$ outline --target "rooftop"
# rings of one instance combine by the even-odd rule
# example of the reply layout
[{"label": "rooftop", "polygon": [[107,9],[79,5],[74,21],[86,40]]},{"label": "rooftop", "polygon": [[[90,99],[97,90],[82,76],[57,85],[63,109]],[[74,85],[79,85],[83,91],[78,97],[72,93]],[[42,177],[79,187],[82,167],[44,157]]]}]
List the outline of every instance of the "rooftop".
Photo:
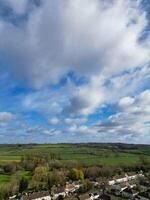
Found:
[{"label": "rooftop", "polygon": [[24,200],[33,200],[38,198],[47,197],[45,196],[50,196],[49,192],[48,191],[45,191],[41,192],[36,192],[30,193],[27,195],[23,195],[22,198]]}]

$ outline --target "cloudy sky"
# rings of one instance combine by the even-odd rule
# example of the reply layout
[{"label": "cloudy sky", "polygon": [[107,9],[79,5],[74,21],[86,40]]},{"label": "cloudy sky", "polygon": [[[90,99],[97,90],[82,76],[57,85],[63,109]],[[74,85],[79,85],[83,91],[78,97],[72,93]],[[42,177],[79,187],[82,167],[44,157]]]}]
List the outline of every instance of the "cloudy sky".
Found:
[{"label": "cloudy sky", "polygon": [[150,144],[150,32],[150,0],[36,0],[0,0],[0,143],[21,143],[38,142],[42,143],[73,142],[111,142],[144,143]]}]

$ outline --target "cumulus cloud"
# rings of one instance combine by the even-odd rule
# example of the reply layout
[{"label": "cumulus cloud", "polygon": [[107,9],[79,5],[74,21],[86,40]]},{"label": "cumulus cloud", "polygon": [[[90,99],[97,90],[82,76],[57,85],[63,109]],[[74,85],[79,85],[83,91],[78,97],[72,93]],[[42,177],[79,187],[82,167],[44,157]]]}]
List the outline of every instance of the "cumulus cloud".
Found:
[{"label": "cumulus cloud", "polygon": [[90,136],[94,135],[92,136],[97,136],[98,134],[98,128],[96,127],[90,127],[85,125],[75,126],[77,125],[74,125],[70,126],[70,127],[66,129],[66,133],[67,132],[70,134],[77,136],[83,136],[88,137],[90,134]]},{"label": "cumulus cloud", "polygon": [[54,118],[49,119],[49,124],[54,125],[60,124],[58,123],[60,122],[59,119],[56,117],[52,117]]},{"label": "cumulus cloud", "polygon": [[3,123],[11,121],[13,118],[13,114],[9,112],[0,112],[0,123]]},{"label": "cumulus cloud", "polygon": [[[40,88],[50,83],[55,83],[59,81],[61,77],[71,70],[76,71],[83,76],[87,77],[89,81],[88,85],[81,86],[75,89],[73,96],[70,97],[70,104],[64,110],[64,112],[82,114],[89,114],[95,111],[95,109],[105,102],[108,98],[113,100],[117,96],[121,97],[119,90],[121,88],[124,96],[127,89],[126,85],[132,82],[131,88],[132,92],[135,88],[137,78],[133,80],[132,69],[145,65],[149,60],[149,48],[146,41],[139,40],[148,23],[145,12],[141,10],[139,1],[122,1],[103,1],[96,0],[92,1],[88,0],[78,0],[58,1],[47,0],[42,2],[40,6],[29,11],[29,16],[23,26],[17,26],[8,21],[0,20],[0,37],[5,39],[0,41],[0,50],[9,57],[11,63],[9,67],[15,78],[19,79],[23,84],[27,84],[36,88]],[[103,87],[104,79],[106,83],[109,79],[113,88]],[[25,7],[27,1],[24,0],[19,3],[22,9]],[[18,8],[15,1],[7,0],[12,5]],[[130,74],[120,75],[125,70],[130,70]],[[26,105],[31,101],[27,98],[25,103]],[[142,73],[146,73],[143,69]],[[34,105],[36,108],[37,102]]]},{"label": "cumulus cloud", "polygon": [[125,97],[121,99],[119,103],[119,106],[123,107],[127,107],[132,105],[134,102],[134,98],[130,97]]},{"label": "cumulus cloud", "polygon": [[[46,114],[50,115],[51,113],[56,114],[61,112],[62,110],[63,105],[67,100],[67,90],[69,94],[69,91],[65,88],[66,90],[66,94],[63,89],[58,91],[51,91],[47,89],[43,90],[36,91],[29,93],[21,98],[23,110],[30,111],[37,111],[37,112]],[[60,97],[61,95],[61,99]]]},{"label": "cumulus cloud", "polygon": [[29,127],[25,129],[25,133],[32,136],[36,135],[39,136],[37,135],[44,136],[46,135],[47,136],[53,136],[61,134],[62,133],[58,130],[45,128],[43,127],[38,126],[40,127]]},{"label": "cumulus cloud", "polygon": [[72,125],[85,124],[83,123],[87,122],[87,118],[65,118],[65,120],[64,120],[67,125]]},{"label": "cumulus cloud", "polygon": [[149,121],[150,117],[150,111],[149,107],[150,99],[150,90],[145,90],[138,95],[134,97],[124,97],[119,101],[119,105],[121,109],[120,112],[109,117],[106,121],[102,122],[98,125],[99,129],[99,133],[106,133],[106,134],[108,138],[108,134],[112,140],[116,138],[120,139],[120,141],[124,141],[129,142],[130,140],[133,142],[148,143],[148,142],[150,127]]},{"label": "cumulus cloud", "polygon": [[40,7],[35,7],[29,16],[24,27],[17,27],[12,24],[1,19],[0,24],[0,37],[8,39],[0,41],[0,49],[6,53],[12,60],[11,68],[16,76],[22,81],[27,80],[27,83],[38,88],[51,82],[57,82],[63,74],[70,70],[75,70],[86,76],[89,76],[102,73],[107,76],[114,73],[142,65],[149,60],[149,51],[145,43],[139,40],[142,33],[146,27],[147,21],[145,13],[140,10],[138,2],[129,1],[112,1],[112,3],[96,0],[92,1],[88,0],[82,0],[72,1],[74,0],[62,1],[56,0],[55,2],[51,0],[45,0]]},{"label": "cumulus cloud", "polygon": [[87,115],[95,111],[95,110],[99,105],[103,103],[106,97],[105,96],[105,92],[101,86],[100,84],[101,78],[97,77],[92,77],[91,82],[88,84],[82,86],[78,88],[75,95],[74,95],[70,101],[70,105],[67,106],[64,110],[65,113],[73,113]]}]

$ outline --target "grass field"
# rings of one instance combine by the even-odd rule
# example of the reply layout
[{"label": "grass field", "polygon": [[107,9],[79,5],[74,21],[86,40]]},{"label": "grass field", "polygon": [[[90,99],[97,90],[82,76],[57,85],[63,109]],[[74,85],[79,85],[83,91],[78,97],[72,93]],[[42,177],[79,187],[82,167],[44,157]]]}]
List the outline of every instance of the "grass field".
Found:
[{"label": "grass field", "polygon": [[142,154],[143,155],[149,160],[150,160],[150,146],[138,145],[131,146],[126,146],[122,148],[122,146],[115,144],[81,144],[41,144],[37,145],[0,145],[0,164],[3,165],[12,162],[20,162],[21,156],[27,154],[41,154],[46,155],[44,154],[54,153],[58,155],[61,162],[65,162],[69,160],[72,160],[89,166],[99,164],[112,165],[123,164],[125,163],[130,164],[134,164],[139,162],[139,158]]},{"label": "grass field", "polygon": [[19,177],[25,177],[29,179],[30,179],[31,175],[32,175],[31,172],[27,171],[20,171],[12,175],[6,174],[0,174],[0,186],[6,183],[8,183],[13,177],[15,179],[16,174],[18,178]]},{"label": "grass field", "polygon": [[12,176],[8,175],[0,174],[0,184],[3,184],[9,182],[9,181],[11,177]]}]

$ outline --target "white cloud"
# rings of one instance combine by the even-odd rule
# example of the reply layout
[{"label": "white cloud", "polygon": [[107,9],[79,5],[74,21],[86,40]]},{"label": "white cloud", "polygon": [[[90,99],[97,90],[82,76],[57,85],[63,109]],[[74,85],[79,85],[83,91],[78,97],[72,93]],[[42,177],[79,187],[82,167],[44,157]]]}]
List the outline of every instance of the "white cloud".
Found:
[{"label": "white cloud", "polygon": [[[23,111],[24,110],[31,111],[35,111],[46,114],[46,115],[50,115],[52,113],[54,114],[59,113],[62,111],[62,107],[65,101],[66,103],[66,96],[64,92],[63,94],[63,89],[58,91],[51,91],[48,89],[42,90],[40,90],[32,92],[26,95],[21,98],[22,102]],[[68,91],[66,88],[66,92]],[[61,99],[60,97],[61,95]]]},{"label": "white cloud", "polygon": [[42,127],[28,127],[30,128],[26,128],[25,131],[27,134],[32,134],[33,137],[34,134],[38,136],[38,135],[42,136],[43,135],[48,136],[52,136],[61,134],[61,131],[53,129],[50,129]]},{"label": "white cloud", "polygon": [[79,72],[83,75],[90,77],[94,75],[99,75],[103,73],[106,76],[117,73],[121,71],[143,65],[149,60],[149,50],[145,43],[138,40],[147,24],[147,20],[144,12],[141,11],[136,1],[114,1],[111,3],[104,3],[104,1],[94,0],[77,0],[61,1],[45,0],[40,7],[35,7],[33,11],[30,14],[25,26],[17,27],[7,22],[1,20],[0,25],[0,37],[8,39],[0,41],[0,49],[4,51],[11,58],[13,70],[16,77],[23,81],[27,80],[25,83],[38,88],[43,86],[52,82],[57,82],[63,74],[70,70],[74,70]]},{"label": "white cloud", "polygon": [[[147,119],[147,121],[150,116],[150,110],[149,106],[150,100],[150,90],[146,90],[142,92],[133,99],[132,97],[132,103],[128,104],[128,106],[124,106],[122,107],[124,112],[128,112],[133,114],[137,114],[136,118],[140,118],[140,121],[144,122],[142,121],[146,119]],[[121,102],[123,100],[122,98]],[[127,98],[126,96],[125,98]]]},{"label": "white cloud", "polygon": [[76,126],[78,125],[73,125],[71,126],[64,131],[68,132],[70,134],[77,136],[81,136],[85,135],[86,137],[91,135],[96,136],[97,136],[98,130],[98,128],[96,127],[91,127],[84,125]]},{"label": "white cloud", "polygon": [[61,134],[61,131],[57,130],[53,129],[55,130],[50,130],[46,129],[44,130],[40,133],[44,134],[48,136],[52,136]]},{"label": "white cloud", "polygon": [[9,112],[0,112],[0,123],[4,123],[12,120],[13,118],[13,114]]},{"label": "white cloud", "polygon": [[49,122],[51,125],[55,125],[59,124],[60,121],[59,120],[57,117],[52,117],[54,118],[49,119]]},{"label": "white cloud", "polygon": [[64,112],[71,113],[73,113],[87,115],[95,111],[95,110],[99,105],[103,103],[106,97],[105,96],[105,92],[101,86],[100,83],[101,78],[97,77],[92,77],[91,81],[90,83],[79,87],[75,94],[72,98],[69,106],[65,108]]},{"label": "white cloud", "polygon": [[125,97],[121,99],[119,103],[119,106],[123,107],[127,107],[132,105],[134,102],[134,98],[130,97]]},{"label": "white cloud", "polygon": [[85,124],[83,123],[87,122],[87,118],[65,118],[65,120],[64,120],[67,125],[72,125]]},{"label": "white cloud", "polygon": [[133,98],[129,97],[124,97],[124,98],[120,100],[119,105],[121,107],[121,111],[109,117],[106,121],[102,122],[98,125],[99,129],[99,133],[105,134],[107,138],[108,138],[113,141],[117,138],[119,142],[119,140],[123,142],[129,142],[129,141],[137,143],[149,143],[148,137],[149,139],[150,123],[150,111],[149,107],[150,99],[150,90],[147,90],[142,92],[138,95]]},{"label": "white cloud", "polygon": [[[141,83],[141,77],[138,78],[138,71],[133,73],[133,69],[140,66],[142,70],[140,72],[143,81],[143,76],[147,77],[149,67],[145,68],[145,72],[143,67],[149,60],[149,48],[144,41],[138,39],[146,27],[148,22],[144,11],[141,11],[138,1],[113,1],[113,3],[96,0],[79,0],[59,1],[45,0],[39,7],[35,7],[30,11],[29,16],[24,26],[16,26],[1,19],[0,24],[0,37],[5,39],[0,41],[0,47],[1,51],[5,52],[11,61],[10,70],[14,72],[14,77],[19,79],[25,84],[38,88],[40,88],[50,83],[55,83],[59,81],[62,76],[71,70],[77,71],[80,75],[88,78],[89,84],[75,88],[73,96],[70,96],[70,105],[64,110],[71,113],[82,114],[86,115],[93,112],[106,101],[113,101],[134,91],[137,85]],[[30,102],[33,97],[24,100],[24,104],[35,108],[42,104],[39,102]],[[104,82],[110,80],[112,87],[103,86]],[[128,74],[120,73],[129,70]],[[12,4],[16,5],[15,0]],[[23,7],[24,3],[20,3]],[[126,86],[130,83],[130,87]]]}]

